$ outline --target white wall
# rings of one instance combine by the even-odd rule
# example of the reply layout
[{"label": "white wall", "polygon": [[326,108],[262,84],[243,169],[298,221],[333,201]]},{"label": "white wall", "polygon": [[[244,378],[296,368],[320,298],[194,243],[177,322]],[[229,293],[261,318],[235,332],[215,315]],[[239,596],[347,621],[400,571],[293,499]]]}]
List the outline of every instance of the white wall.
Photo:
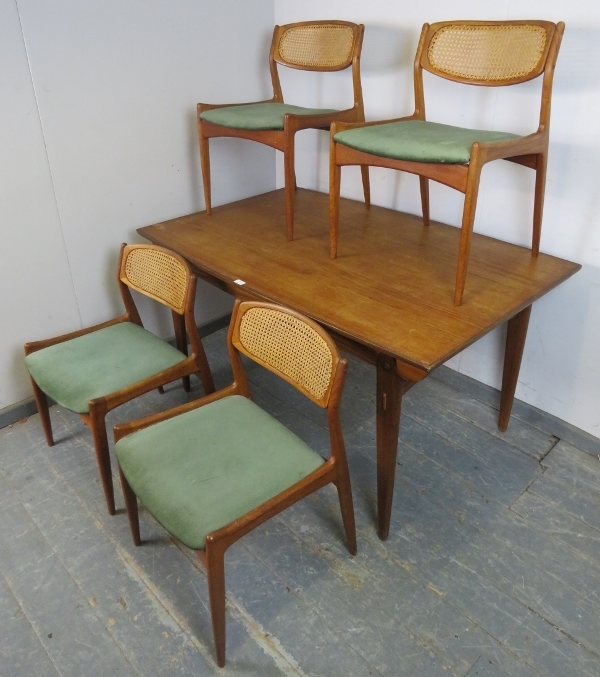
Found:
[{"label": "white wall", "polygon": [[[138,240],[136,228],[203,208],[194,110],[198,101],[213,102],[260,99],[271,93],[266,59],[273,23],[273,0],[175,0],[107,0],[86,3],[72,0],[3,0],[0,4],[0,175],[2,190],[0,205],[0,283],[2,291],[0,343],[0,409],[32,396],[22,357],[22,343],[79,328],[122,312],[114,276],[120,242]],[[272,189],[275,184],[274,150],[237,140],[213,141],[213,200],[216,205]],[[204,323],[225,313],[231,300],[210,286],[200,282],[197,320]],[[149,326],[173,334],[164,314],[149,317]]]},{"label": "white wall", "polygon": [[[567,3],[556,0],[503,0],[491,4],[474,0],[430,0],[418,3],[400,3],[395,0],[379,0],[367,3],[361,0],[275,0],[275,23],[331,18],[361,22],[366,26],[362,60],[362,77],[367,120],[393,117],[413,113],[412,64],[422,23],[460,18],[479,19],[534,18],[566,22],[567,26],[557,64],[552,106],[551,145],[541,246],[544,252],[583,263],[582,271],[534,305],[516,397],[600,437],[600,187],[600,133],[598,123],[600,104],[600,5],[592,0]],[[484,90],[450,83],[431,77],[425,82],[428,119],[451,124],[526,133],[537,128],[539,82],[533,82],[510,88]],[[529,247],[531,234],[533,171],[508,163],[492,163],[483,172],[475,231]],[[448,366],[497,388],[501,382],[504,330],[497,330],[451,360]],[[373,203],[417,214],[421,213],[417,178],[388,170],[371,169]],[[297,145],[297,173],[299,186],[328,191],[328,150],[326,133],[303,132],[302,144]],[[316,89],[302,73],[289,74],[283,92],[291,102],[311,101],[309,105],[342,106],[349,101],[350,89],[328,74]],[[457,226],[461,222],[462,194],[431,182],[432,218]],[[342,195],[362,200],[358,167],[342,170]],[[282,166],[278,159],[278,185],[283,185]]]},{"label": "white wall", "polygon": [[[584,263],[582,272],[535,304],[516,396],[600,437],[600,369],[596,346],[600,345],[600,238],[597,179],[600,174],[600,135],[596,120],[600,102],[600,8],[590,0],[569,4],[555,0],[504,0],[498,4],[469,0],[404,3],[388,0],[367,3],[361,0],[252,0],[106,0],[94,3],[71,0],[4,0],[0,5],[0,177],[2,189],[0,204],[0,282],[2,290],[0,345],[0,409],[31,396],[22,358],[22,343],[105,319],[120,309],[114,274],[119,242],[137,240],[137,227],[203,208],[195,126],[195,102],[250,100],[271,94],[265,60],[273,24],[317,18],[341,18],[366,23],[362,68],[367,118],[373,119],[411,113],[413,104],[411,64],[422,23],[458,18],[538,17],[567,22],[554,88],[550,162],[542,240],[542,251]],[[473,87],[451,94],[447,83],[429,82],[428,113],[433,120],[522,132],[535,128],[535,115],[524,114],[540,89],[536,83],[477,96]],[[533,173],[505,162],[485,169],[475,230],[521,244],[529,243]],[[275,185],[274,150],[226,138],[212,142],[214,204],[269,190]],[[348,104],[352,92],[343,74],[323,75],[317,88],[301,72],[289,72],[282,83],[289,102],[331,106]],[[503,332],[498,330],[449,362],[454,369],[497,387],[500,379]],[[327,134],[303,131],[297,150],[298,184],[324,191],[328,189]],[[419,202],[416,178],[384,170],[372,170],[373,202],[418,214]],[[463,197],[449,189],[432,184],[432,217],[457,225]],[[199,287],[198,321],[207,321],[221,315],[229,301],[203,283]],[[343,195],[361,199],[358,170],[347,168],[343,173]],[[163,318],[150,317],[151,325],[170,332]],[[277,157],[277,183],[282,186],[281,157]]]}]

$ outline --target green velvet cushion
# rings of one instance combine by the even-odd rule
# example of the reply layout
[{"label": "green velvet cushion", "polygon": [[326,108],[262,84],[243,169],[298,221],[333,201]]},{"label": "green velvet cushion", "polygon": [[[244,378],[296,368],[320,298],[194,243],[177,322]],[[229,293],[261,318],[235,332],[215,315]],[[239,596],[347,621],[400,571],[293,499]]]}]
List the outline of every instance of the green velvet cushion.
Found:
[{"label": "green velvet cushion", "polygon": [[231,396],[170,419],[122,438],[116,445],[115,452],[122,470],[136,495],[152,515],[181,542],[193,549],[204,549],[207,534],[233,521],[299,481],[325,462],[321,457],[284,426],[247,398],[240,396]]},{"label": "green velvet cushion", "polygon": [[250,130],[284,130],[284,115],[288,113],[299,115],[307,115],[331,113],[335,113],[336,109],[316,109],[306,108],[280,103],[259,103],[219,108],[206,111],[199,115],[202,119],[217,125],[232,128]]},{"label": "green velvet cushion", "polygon": [[33,353],[25,357],[25,363],[32,377],[43,391],[62,406],[78,413],[88,413],[90,400],[109,394],[136,383],[182,361],[185,357],[181,352],[141,327],[130,322],[123,322]]},{"label": "green velvet cushion", "polygon": [[470,161],[471,146],[475,141],[486,142],[495,142],[519,138],[519,136],[509,133],[468,129],[424,121],[410,120],[347,130],[337,133],[334,138],[336,142],[366,153],[393,159],[421,162],[457,164],[466,164]]}]

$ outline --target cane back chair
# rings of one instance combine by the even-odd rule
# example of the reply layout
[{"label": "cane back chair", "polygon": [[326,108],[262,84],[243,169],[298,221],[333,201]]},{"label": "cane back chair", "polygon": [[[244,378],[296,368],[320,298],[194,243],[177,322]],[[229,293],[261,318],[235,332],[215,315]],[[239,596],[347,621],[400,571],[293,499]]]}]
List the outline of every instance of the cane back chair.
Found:
[{"label": "cane back chair", "polygon": [[[210,607],[218,666],[225,665],[225,601],[224,556],[226,549],[254,528],[311,493],[330,483],[336,484],[349,551],[356,554],[356,536],[350,482],[339,416],[339,407],[347,365],[329,336],[320,326],[295,312],[272,304],[239,301],[235,304],[228,335],[228,347],[234,375],[233,384],[209,396],[145,419],[118,425],[115,429],[116,453],[134,544],[141,544],[137,498],[163,527],[177,539],[196,551],[207,572]],[[326,461],[279,422],[253,402],[241,359],[242,354],[280,376],[328,413],[331,453]]]},{"label": "cane back chair", "polygon": [[[100,475],[109,514],[115,514],[115,506],[108,441],[105,423],[106,414],[116,407],[156,388],[162,391],[164,385],[182,377],[185,391],[190,391],[190,375],[196,373],[201,380],[206,393],[214,392],[214,384],[205,353],[194,319],[194,306],[196,279],[185,260],[174,252],[152,245],[128,245],[122,244],[117,278],[125,309],[124,314],[107,322],[54,338],[25,344],[25,363],[30,374],[35,398],[48,445],[54,445],[47,395],[65,408],[79,414],[92,432]],[[172,312],[177,349],[144,328],[131,293],[130,287],[170,308]],[[187,333],[193,353],[187,357]]]},{"label": "cane back chair", "polygon": [[[330,257],[335,258],[337,254],[339,212],[340,170],[342,165],[380,166],[419,174],[424,225],[429,225],[429,178],[465,193],[453,304],[462,304],[481,170],[491,160],[504,159],[531,168],[536,172],[533,219],[532,254],[536,257],[539,252],[548,150],[551,92],[555,66],[565,24],[542,21],[452,21],[423,26],[414,64],[415,112],[409,117],[359,124],[334,123],[331,130],[330,173]],[[521,83],[543,75],[538,131],[525,136],[503,132],[466,129],[426,121],[422,70],[449,80],[466,84],[494,87]]]},{"label": "cane back chair", "polygon": [[[296,131],[311,128],[328,130],[333,120],[349,122],[365,121],[360,76],[360,56],[365,26],[343,21],[311,21],[275,26],[269,57],[270,70],[274,95],[271,100],[245,104],[232,104],[220,105],[198,103],[198,132],[206,211],[211,214],[211,193],[209,139],[216,137],[238,137],[263,143],[284,153],[286,227],[287,240],[293,240],[294,218],[294,195],[296,187],[294,143]],[[327,72],[343,70],[351,66],[354,96],[353,107],[343,110],[305,108],[284,103],[277,65],[308,71]],[[368,168],[364,167],[362,173],[365,200],[369,200]]]}]

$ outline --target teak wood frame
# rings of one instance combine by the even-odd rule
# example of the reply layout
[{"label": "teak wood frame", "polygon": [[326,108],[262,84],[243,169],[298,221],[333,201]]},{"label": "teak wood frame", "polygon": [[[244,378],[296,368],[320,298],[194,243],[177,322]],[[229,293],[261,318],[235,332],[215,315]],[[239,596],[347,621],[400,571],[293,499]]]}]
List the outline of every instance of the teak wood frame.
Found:
[{"label": "teak wood frame", "polygon": [[[283,95],[278,72],[277,64],[296,69],[321,72],[340,71],[352,66],[353,104],[351,108],[335,112],[312,115],[296,115],[288,113],[284,116],[283,130],[249,130],[220,126],[204,120],[200,117],[203,112],[214,109],[248,104],[219,104],[197,103],[198,134],[206,212],[211,215],[211,189],[209,143],[209,138],[226,137],[235,137],[255,141],[282,151],[284,156],[286,237],[289,241],[294,239],[294,194],[297,186],[295,172],[295,133],[308,128],[329,130],[332,121],[351,122],[359,122],[365,120],[360,73],[360,57],[365,25],[342,21],[308,21],[279,26],[275,26],[269,56],[270,70],[274,95],[271,99],[254,103],[284,103]],[[334,67],[322,65],[318,66],[301,65],[287,61],[280,53],[279,45],[282,37],[289,30],[304,27],[321,27],[323,26],[347,26],[353,30],[353,39],[352,48],[348,58],[345,62]],[[363,186],[366,203],[370,202],[370,192],[368,167],[361,167]]]},{"label": "teak wood frame", "polygon": [[[190,390],[190,375],[198,374],[206,393],[214,393],[215,387],[206,356],[195,322],[194,307],[197,279],[183,257],[166,249],[153,245],[121,245],[117,281],[125,308],[125,313],[111,320],[80,330],[49,339],[26,343],[24,347],[26,355],[123,322],[131,322],[143,327],[140,316],[129,288],[125,268],[127,256],[134,249],[149,249],[165,252],[183,265],[187,273],[187,284],[183,308],[170,306],[175,330],[176,346],[187,358],[175,365],[152,376],[118,391],[94,399],[89,402],[89,412],[80,414],[83,421],[91,430],[103,489],[109,514],[115,515],[115,505],[109,449],[105,418],[109,411],[154,389],[159,389],[161,393],[164,385],[181,378],[186,392]],[[47,396],[31,377],[34,395],[48,446],[53,446],[54,442]],[[193,353],[188,357],[187,339],[188,335]],[[157,299],[141,289],[134,286],[140,292]]]},{"label": "teak wood frame", "polygon": [[[292,379],[277,371],[279,376],[295,387],[317,405],[327,409],[331,449],[331,456],[325,463],[303,479],[245,515],[207,535],[205,549],[196,551],[199,559],[204,565],[207,573],[210,605],[214,638],[218,665],[222,667],[225,663],[225,591],[224,556],[227,549],[244,535],[293,504],[330,483],[337,487],[343,523],[350,553],[354,555],[357,551],[355,523],[350,481],[340,419],[339,409],[348,361],[340,356],[335,344],[322,327],[295,311],[282,308],[275,304],[236,300],[228,333],[227,342],[233,373],[233,384],[210,395],[161,413],[138,420],[117,425],[114,430],[115,442],[129,434],[231,395],[240,395],[253,399],[240,355],[242,353],[273,371],[269,365],[245,349],[239,338],[240,323],[245,312],[258,307],[283,311],[309,325],[324,339],[332,355],[331,382],[323,398],[316,398]],[[119,468],[128,517],[134,545],[141,544],[137,499],[124,474]]]},{"label": "teak wood frame", "polygon": [[[481,172],[485,164],[494,160],[503,159],[531,168],[536,172],[533,219],[532,256],[539,255],[548,152],[552,84],[557,57],[565,26],[563,22],[555,24],[545,21],[501,21],[495,22],[459,21],[424,24],[418,46],[414,64],[415,112],[406,117],[362,123],[333,122],[330,133],[330,258],[337,258],[341,167],[346,165],[375,166],[405,171],[419,176],[424,226],[429,225],[429,178],[465,193],[454,295],[454,305],[462,305]],[[543,74],[539,124],[536,132],[518,139],[496,142],[475,142],[472,146],[469,163],[461,165],[434,163],[423,163],[388,158],[359,151],[335,142],[334,135],[343,130],[410,120],[425,120],[425,103],[422,73],[424,69],[440,77],[461,83],[484,86],[497,86],[512,85],[533,79]],[[498,80],[477,80],[450,75],[435,68],[429,61],[428,49],[434,36],[446,26],[506,26],[533,25],[542,27],[546,33],[546,44],[537,66],[524,76]],[[370,208],[370,201],[365,198],[366,207]]]}]

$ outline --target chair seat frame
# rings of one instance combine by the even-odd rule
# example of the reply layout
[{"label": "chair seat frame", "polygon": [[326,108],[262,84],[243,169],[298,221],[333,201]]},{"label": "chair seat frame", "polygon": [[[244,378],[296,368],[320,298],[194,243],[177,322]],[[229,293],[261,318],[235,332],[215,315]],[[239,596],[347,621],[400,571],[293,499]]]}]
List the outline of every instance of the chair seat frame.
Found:
[{"label": "chair seat frame", "polygon": [[[486,163],[502,159],[533,169],[536,173],[535,183],[532,240],[532,256],[539,255],[548,154],[551,93],[555,66],[565,26],[563,22],[529,21],[494,22],[463,21],[459,22],[442,22],[423,26],[414,64],[415,112],[409,116],[363,123],[333,123],[330,132],[330,258],[337,258],[339,231],[339,210],[341,167],[351,165],[384,167],[419,175],[423,224],[428,227],[430,221],[429,180],[434,180],[457,190],[465,194],[454,291],[454,305],[460,306],[463,300],[470,247],[473,230],[481,172]],[[468,164],[425,163],[387,158],[356,150],[335,141],[334,135],[345,130],[412,120],[425,121],[425,103],[422,71],[428,70],[441,77],[465,84],[484,86],[498,86],[515,84],[543,75],[539,125],[534,133],[514,139],[495,142],[473,142]],[[544,28],[547,36],[546,45],[537,70],[528,76],[507,81],[475,81],[460,77],[449,77],[433,68],[427,59],[427,48],[433,37],[440,29],[457,24],[468,26],[536,25]],[[365,200],[367,209],[371,204]]]},{"label": "chair seat frame", "polygon": [[[360,75],[360,56],[365,25],[341,21],[326,20],[301,22],[275,27],[269,55],[270,71],[274,95],[271,99],[255,102],[228,104],[219,104],[197,103],[198,134],[206,213],[212,213],[209,139],[220,137],[242,138],[264,144],[284,153],[285,201],[286,237],[291,241],[294,237],[294,200],[297,187],[295,169],[295,133],[305,129],[329,130],[332,122],[359,122],[365,120]],[[353,107],[331,113],[301,115],[285,113],[282,130],[247,130],[227,127],[215,124],[201,118],[202,113],[214,109],[260,103],[284,103],[283,95],[278,70],[278,64],[291,68],[323,72],[337,71],[351,66],[353,86]],[[288,62],[280,55],[279,44],[282,36],[286,31],[300,27],[323,26],[346,26],[352,28],[354,36],[351,54],[346,63],[335,67],[308,67]],[[370,201],[368,167],[361,168],[365,200]]]},{"label": "chair seat frame", "polygon": [[[290,487],[239,518],[207,535],[205,549],[196,551],[198,558],[205,568],[207,573],[211,614],[217,661],[221,668],[225,663],[225,589],[224,556],[227,549],[246,534],[272,517],[319,489],[331,483],[336,485],[349,552],[355,556],[357,550],[356,531],[350,481],[341,425],[339,408],[348,364],[346,358],[341,358],[331,338],[315,323],[292,310],[285,309],[286,313],[316,327],[326,341],[334,357],[333,377],[328,391],[320,403],[308,394],[312,401],[327,409],[331,450],[331,456],[324,464]],[[164,412],[135,421],[120,424],[114,428],[115,442],[132,433],[227,397],[239,395],[252,399],[251,392],[239,352],[245,352],[239,341],[239,325],[244,312],[256,307],[282,310],[274,304],[236,300],[228,335],[228,347],[234,379],[232,384],[216,392],[194,401]],[[121,481],[134,545],[141,545],[138,506],[138,500],[119,466]],[[294,381],[280,374],[283,378],[297,387]]]},{"label": "chair seat frame", "polygon": [[[194,318],[194,305],[197,282],[184,259],[170,251],[154,245],[121,245],[117,281],[125,308],[125,313],[106,322],[48,339],[25,343],[25,355],[125,322],[131,322],[143,328],[142,321],[128,285],[123,280],[122,270],[126,255],[134,248],[145,248],[168,253],[184,265],[188,273],[184,312],[181,314],[172,309],[176,347],[184,356],[182,361],[165,370],[129,386],[90,401],[88,413],[79,414],[85,424],[91,431],[102,485],[109,514],[114,515],[116,511],[108,440],[105,418],[108,413],[119,406],[155,389],[163,393],[163,386],[181,378],[186,392],[190,392],[190,375],[198,374],[206,393],[214,393],[215,387],[210,369]],[[48,398],[31,376],[33,391],[48,446],[54,445]],[[188,335],[193,353],[188,356]]]}]

